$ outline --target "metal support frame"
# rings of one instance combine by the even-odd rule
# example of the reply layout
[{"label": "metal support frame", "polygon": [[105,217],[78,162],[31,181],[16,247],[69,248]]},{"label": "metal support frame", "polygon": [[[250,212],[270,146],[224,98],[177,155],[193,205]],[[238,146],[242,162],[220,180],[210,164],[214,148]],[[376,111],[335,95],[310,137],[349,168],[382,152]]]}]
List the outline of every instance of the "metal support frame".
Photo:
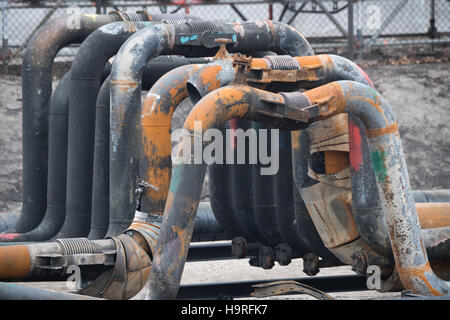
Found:
[{"label": "metal support frame", "polygon": [[243,14],[234,4],[230,4],[230,6],[239,16],[243,21],[248,21],[248,19]]},{"label": "metal support frame", "polygon": [[348,0],[348,19],[347,38],[348,58],[353,60],[354,52],[354,24],[353,20],[354,16],[353,11],[353,0]]},{"label": "metal support frame", "polygon": [[310,0],[318,6],[320,7],[323,12],[337,28],[343,35],[345,37],[347,37],[347,33],[343,27],[340,24],[328,10],[321,1],[315,0]]},{"label": "metal support frame", "polygon": [[394,9],[389,15],[383,22],[381,26],[374,35],[370,38],[368,42],[364,44],[364,47],[368,48],[372,46],[375,42],[376,40],[381,34],[389,25],[401,10],[406,4],[409,0],[402,0]]},{"label": "metal support frame", "polygon": [[[295,281],[309,286],[325,292],[335,292],[358,291],[362,291],[367,290],[366,277],[361,275],[343,275],[339,276],[327,276],[292,279],[282,279],[260,280],[216,283],[188,284],[181,286],[176,299],[194,299],[235,298],[250,297],[254,290],[253,286],[276,281]],[[294,293],[286,293],[289,294],[296,294]]]},{"label": "metal support frame", "polygon": [[2,54],[4,62],[4,70],[5,74],[8,74],[9,59],[9,55],[8,34],[8,4],[6,0],[2,0],[1,4],[2,26],[1,25],[2,33]]}]

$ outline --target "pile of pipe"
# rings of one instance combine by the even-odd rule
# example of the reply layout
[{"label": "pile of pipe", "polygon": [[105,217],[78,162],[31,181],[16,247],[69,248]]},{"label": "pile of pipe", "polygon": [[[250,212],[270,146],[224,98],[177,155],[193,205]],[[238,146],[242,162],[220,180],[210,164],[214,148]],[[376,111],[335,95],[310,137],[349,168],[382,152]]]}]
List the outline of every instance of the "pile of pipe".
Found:
[{"label": "pile of pipe", "polygon": [[[315,55],[310,45],[300,32],[283,23],[271,21],[207,21],[188,15],[153,15],[144,11],[139,13],[115,12],[108,15],[79,15],[74,27],[71,15],[50,21],[33,36],[24,55],[22,72],[23,152],[23,207],[14,225],[7,214],[1,215],[0,256],[0,294],[1,299],[36,299],[40,297],[60,299],[98,298],[129,300],[144,288],[148,289],[147,299],[176,299],[191,241],[231,240],[231,255],[236,258],[248,258],[251,265],[267,269],[302,258],[306,275],[314,276],[324,267],[351,265],[355,273],[364,274],[375,265],[380,271],[382,292],[406,289],[423,296],[441,296],[449,294],[450,264],[450,190],[413,191],[410,184],[396,119],[389,104],[375,89],[366,73],[352,61],[337,55]],[[62,281],[74,266],[80,271],[77,294],[56,293],[16,286],[10,281]],[[59,50],[71,44],[81,44],[70,68],[52,92],[52,66]],[[177,151],[172,149],[172,119],[177,106],[186,100],[194,105],[185,120]],[[198,144],[202,150],[216,146],[215,162],[196,161],[195,148],[183,149]],[[232,136],[229,145],[198,136],[196,129]],[[269,168],[256,154],[277,155],[277,168]],[[199,202],[207,169],[209,180],[209,202]],[[252,132],[259,132],[258,140],[252,140]],[[243,144],[244,152],[234,152]]]}]

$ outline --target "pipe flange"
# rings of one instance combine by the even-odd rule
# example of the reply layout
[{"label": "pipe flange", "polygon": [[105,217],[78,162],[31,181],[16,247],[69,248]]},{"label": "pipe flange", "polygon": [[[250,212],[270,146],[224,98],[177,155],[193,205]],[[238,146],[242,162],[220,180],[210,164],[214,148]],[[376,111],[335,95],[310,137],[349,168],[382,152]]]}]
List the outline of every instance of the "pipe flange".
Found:
[{"label": "pipe flange", "polygon": [[266,56],[263,58],[267,63],[269,69],[274,70],[299,70],[300,66],[297,60],[294,58],[288,55],[280,55],[278,56]]}]

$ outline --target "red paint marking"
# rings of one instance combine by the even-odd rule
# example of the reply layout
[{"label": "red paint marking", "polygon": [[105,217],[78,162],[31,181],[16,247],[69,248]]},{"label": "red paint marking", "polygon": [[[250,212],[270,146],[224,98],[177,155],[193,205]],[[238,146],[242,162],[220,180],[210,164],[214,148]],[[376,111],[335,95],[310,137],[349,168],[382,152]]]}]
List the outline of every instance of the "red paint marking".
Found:
[{"label": "red paint marking", "polygon": [[373,82],[371,80],[364,70],[359,66],[357,65],[358,68],[363,75],[366,80],[373,89],[374,87]]},{"label": "red paint marking", "polygon": [[231,119],[230,122],[231,135],[230,139],[231,141],[231,146],[232,150],[234,150],[236,149],[237,139],[235,133],[236,128],[237,130],[237,119]]},{"label": "red paint marking", "polygon": [[349,133],[349,142],[350,160],[350,164],[353,170],[358,171],[360,168],[362,161],[362,153],[361,142],[362,140],[359,127],[356,126],[353,121],[349,121],[348,129]]},{"label": "red paint marking", "polygon": [[19,236],[19,234],[17,233],[11,233],[9,234],[0,234],[0,239],[12,240]]}]

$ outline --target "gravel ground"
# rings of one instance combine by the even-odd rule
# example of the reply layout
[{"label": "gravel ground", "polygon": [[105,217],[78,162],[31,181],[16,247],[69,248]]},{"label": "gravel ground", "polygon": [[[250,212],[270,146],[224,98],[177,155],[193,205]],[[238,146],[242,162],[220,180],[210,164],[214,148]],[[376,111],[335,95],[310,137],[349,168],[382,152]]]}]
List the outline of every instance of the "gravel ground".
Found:
[{"label": "gravel ground", "polygon": [[[414,189],[450,189],[450,110],[449,106],[450,64],[445,63],[435,64],[387,65],[366,66],[365,70],[372,79],[377,90],[389,101],[397,116],[412,185]],[[0,212],[20,211],[21,187],[21,79],[16,76],[1,76],[0,81]],[[277,266],[268,271],[249,266],[246,260],[227,261],[193,262],[187,263],[182,280],[182,284],[279,278],[295,278],[303,276],[300,259],[285,267]],[[366,292],[330,294],[337,299],[368,299],[392,297],[399,294],[382,295],[371,290]],[[323,269],[318,276],[336,274],[352,274],[349,267]],[[29,283],[29,285],[66,291],[64,283]],[[302,299],[306,297],[294,295],[281,299]],[[190,108],[187,103],[179,114],[186,114]],[[182,122],[178,119],[174,124],[178,127]],[[208,198],[205,193],[202,198]]]}]

